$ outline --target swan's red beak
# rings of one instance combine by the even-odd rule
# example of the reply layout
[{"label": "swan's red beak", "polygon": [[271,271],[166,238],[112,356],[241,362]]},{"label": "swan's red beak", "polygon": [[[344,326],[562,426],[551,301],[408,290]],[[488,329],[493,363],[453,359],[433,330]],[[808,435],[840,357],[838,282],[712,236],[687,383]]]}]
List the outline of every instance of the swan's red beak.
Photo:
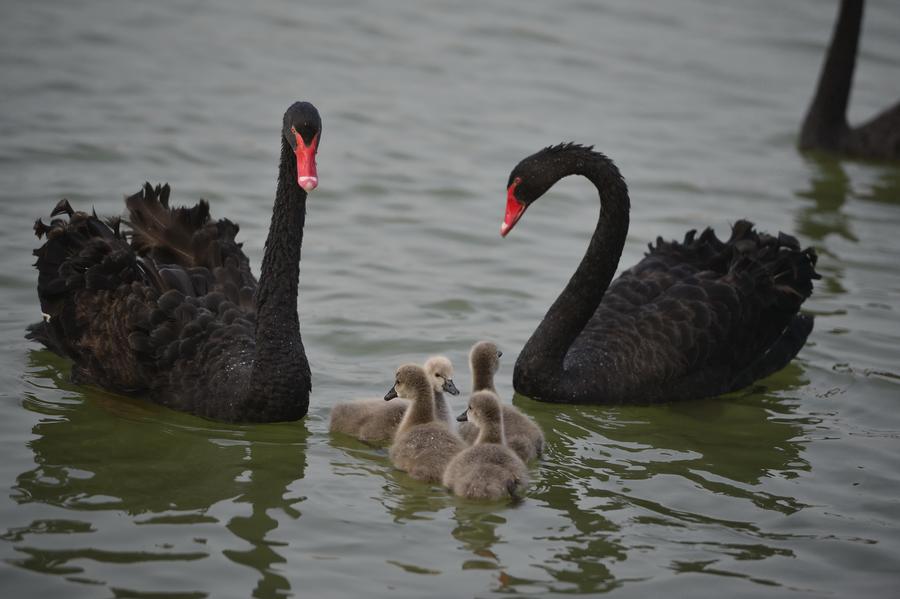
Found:
[{"label": "swan's red beak", "polygon": [[319,137],[318,133],[314,136],[309,146],[306,145],[300,134],[295,132],[296,142],[295,152],[297,164],[297,181],[299,186],[306,191],[309,192],[317,187],[318,181],[315,158]]},{"label": "swan's red beak", "polygon": [[500,233],[503,238],[509,233],[525,212],[527,205],[519,201],[515,196],[515,190],[520,181],[518,179],[509,186],[505,216],[504,221],[501,225]]}]

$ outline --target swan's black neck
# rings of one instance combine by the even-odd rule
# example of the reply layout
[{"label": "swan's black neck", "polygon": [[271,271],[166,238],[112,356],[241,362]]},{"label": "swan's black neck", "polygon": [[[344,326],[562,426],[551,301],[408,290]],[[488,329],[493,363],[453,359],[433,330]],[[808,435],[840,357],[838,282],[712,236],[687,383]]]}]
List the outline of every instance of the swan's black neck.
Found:
[{"label": "swan's black neck", "polygon": [[863,11],[863,0],[842,0],[831,41],[821,73],[817,89],[803,125],[800,138],[800,148],[805,149],[816,148],[830,150],[837,150],[849,129],[846,116],[855,64]]},{"label": "swan's black neck", "polygon": [[557,180],[569,175],[582,175],[594,183],[600,195],[601,209],[597,226],[582,261],[566,286],[522,350],[515,367],[514,382],[518,391],[534,397],[548,395],[561,379],[566,355],[575,340],[584,329],[600,303],[614,275],[624,246],[629,224],[630,202],[626,185],[617,168],[611,160],[599,152],[588,152],[584,147],[564,151],[563,163]]},{"label": "swan's black neck", "polygon": [[266,243],[260,278],[255,298],[257,315],[256,332],[256,353],[251,378],[249,402],[255,405],[254,410],[284,411],[286,420],[302,417],[307,409],[310,383],[309,368],[301,340],[297,307],[299,270],[307,194],[298,184],[295,154],[283,137],[276,195],[270,228]]}]

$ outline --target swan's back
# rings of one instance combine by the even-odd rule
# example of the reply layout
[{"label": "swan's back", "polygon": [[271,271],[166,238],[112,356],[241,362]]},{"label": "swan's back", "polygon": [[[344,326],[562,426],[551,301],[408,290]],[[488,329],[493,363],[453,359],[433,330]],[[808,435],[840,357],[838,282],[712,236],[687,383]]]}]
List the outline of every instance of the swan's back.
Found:
[{"label": "swan's back", "polygon": [[[407,399],[394,398],[388,402],[381,399],[361,399],[335,403],[331,411],[329,428],[330,432],[346,434],[369,443],[385,443],[393,439],[410,403]],[[450,391],[457,392],[452,379],[453,370],[451,361],[443,356],[434,356],[427,359],[423,367],[433,386],[434,406],[434,416],[436,421],[445,423],[452,432],[456,428],[451,423],[452,418],[448,404],[444,396],[443,390],[446,386]]]},{"label": "swan's back", "polygon": [[470,499],[496,500],[509,497],[518,498],[528,482],[527,470],[522,460],[508,448],[500,444],[492,443],[481,443],[468,448],[456,456],[448,465],[442,478],[442,484],[456,495]]},{"label": "swan's back", "polygon": [[395,467],[406,472],[414,478],[428,482],[440,483],[447,465],[465,446],[462,440],[448,429],[444,423],[432,422],[416,425],[398,433],[389,451],[390,458]]},{"label": "swan's back", "polygon": [[507,444],[523,461],[527,463],[543,454],[544,442],[544,435],[539,426],[529,417],[513,406],[505,404],[501,406]]},{"label": "swan's back", "polygon": [[[225,420],[238,420],[247,417],[229,408],[246,388],[254,353],[255,313],[242,307],[241,265],[231,270],[227,266],[237,259],[226,250],[213,259],[216,248],[226,247],[231,230],[226,226],[222,234],[203,245],[193,234],[189,253],[180,243],[141,244],[140,236],[132,230],[132,244],[116,219],[105,223],[94,214],[73,211],[67,201],[60,202],[51,216],[68,213],[69,219],[54,218],[48,226],[37,220],[35,232],[47,240],[37,251],[38,293],[45,319],[29,328],[29,336],[75,362],[72,378],[122,392],[151,394],[156,401],[177,409]],[[161,199],[168,197],[168,188],[146,186],[140,193],[128,199],[127,204],[157,205],[157,219],[166,212],[173,223],[181,219],[199,229],[209,226],[208,209],[204,202],[191,209],[170,210]],[[183,263],[160,263],[156,258],[176,251],[184,253]],[[175,224],[171,229],[174,240],[184,238]],[[211,266],[217,259],[223,266],[204,267],[204,259]]]},{"label": "swan's back", "polygon": [[[526,463],[542,455],[544,444],[544,436],[542,430],[531,418],[519,411],[516,407],[502,403],[501,408],[507,445],[516,453],[520,459]],[[473,422],[464,422],[458,428],[459,434],[468,445],[474,444],[478,438],[479,430]]]},{"label": "swan's back", "polygon": [[877,160],[900,160],[900,102],[894,105],[865,123],[851,130],[847,136],[845,152],[861,158]]},{"label": "swan's back", "polygon": [[[815,271],[816,255],[812,249],[801,250],[795,238],[782,234],[777,237],[755,232],[751,223],[738,220],[728,241],[722,243],[709,228],[698,239],[692,230],[681,243],[658,240],[641,262],[623,273],[608,289],[599,307],[566,356],[565,369],[574,368],[589,359],[595,366],[584,371],[585,380],[577,384],[586,393],[602,388],[604,403],[644,403],[716,395],[737,389],[784,367],[798,352],[812,328],[812,319],[798,314],[801,303],[812,293],[812,280],[820,277]],[[592,404],[599,400],[584,396],[579,400]]]},{"label": "swan's back", "polygon": [[[243,251],[241,243],[235,242],[240,226],[227,219],[211,220],[208,203],[203,199],[193,207],[169,208],[170,189],[167,184],[154,189],[147,183],[143,190],[125,200],[128,213],[127,222],[131,232],[131,246],[138,255],[148,258],[158,265],[179,265],[180,269],[163,268],[163,275],[168,277],[172,286],[178,285],[184,294],[202,295],[214,291],[220,292],[246,312],[253,312],[255,308],[253,296],[258,284],[251,270],[248,258]],[[190,276],[190,281],[178,281],[182,269]]]},{"label": "swan's back", "polygon": [[377,399],[361,399],[336,403],[331,411],[329,428],[330,432],[343,433],[369,443],[383,443],[392,439],[409,405],[408,401],[397,397],[389,402]]}]

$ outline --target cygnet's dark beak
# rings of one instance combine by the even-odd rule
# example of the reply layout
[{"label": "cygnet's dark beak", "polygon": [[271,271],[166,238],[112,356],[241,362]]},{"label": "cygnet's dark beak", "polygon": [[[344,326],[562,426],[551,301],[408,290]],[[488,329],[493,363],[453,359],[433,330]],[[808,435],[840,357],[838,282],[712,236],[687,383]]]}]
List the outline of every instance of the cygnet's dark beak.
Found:
[{"label": "cygnet's dark beak", "polygon": [[462,413],[455,418],[459,422],[464,422],[468,421],[467,414],[467,410]]},{"label": "cygnet's dark beak", "polygon": [[398,397],[395,387],[391,386],[393,387],[388,391],[384,397],[385,400],[387,401],[395,398]]},{"label": "cygnet's dark beak", "polygon": [[444,382],[442,387],[444,391],[454,396],[459,395],[460,392],[451,378],[445,378]]},{"label": "cygnet's dark beak", "polygon": [[499,350],[498,349],[497,354],[498,359],[502,357],[503,353],[503,352]]}]

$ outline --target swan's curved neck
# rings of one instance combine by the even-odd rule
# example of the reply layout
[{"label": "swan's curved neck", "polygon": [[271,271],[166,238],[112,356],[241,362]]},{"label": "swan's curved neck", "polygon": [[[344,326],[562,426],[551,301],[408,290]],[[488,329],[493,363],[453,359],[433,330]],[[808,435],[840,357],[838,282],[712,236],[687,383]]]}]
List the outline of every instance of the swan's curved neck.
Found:
[{"label": "swan's curved neck", "polygon": [[584,257],[569,282],[553,304],[523,349],[517,361],[513,381],[518,381],[522,393],[544,395],[535,391],[556,385],[564,369],[564,361],[569,349],[592,317],[613,277],[627,237],[630,203],[627,187],[617,168],[609,158],[598,152],[586,153],[584,149],[568,151],[571,155],[560,178],[571,174],[582,175],[594,183],[600,195],[601,209],[597,225]]},{"label": "swan's curved neck", "polygon": [[434,412],[434,419],[445,423],[450,417],[449,407],[442,390],[437,390],[432,387]]},{"label": "swan's curved neck", "polygon": [[863,0],[842,0],[831,41],[821,73],[817,89],[801,130],[800,147],[805,148],[837,149],[843,136],[849,129],[846,116],[854,70],[863,11]]},{"label": "swan's curved neck", "polygon": [[491,443],[506,445],[504,429],[502,419],[487,421],[482,423],[479,427],[479,433],[474,444]]},{"label": "swan's curved neck", "polygon": [[413,397],[411,397],[410,407],[406,411],[396,433],[398,434],[413,426],[432,422],[435,418],[435,405],[434,394],[430,385],[424,384],[415,388]]},{"label": "swan's curved neck", "polygon": [[489,366],[480,366],[474,363],[471,366],[471,370],[473,379],[472,384],[472,393],[480,391],[490,391],[496,394],[496,389],[494,383],[494,374]]},{"label": "swan's curved neck", "polygon": [[256,329],[256,353],[251,378],[251,394],[264,393],[271,395],[257,400],[272,400],[273,384],[285,392],[310,383],[304,379],[304,370],[308,368],[300,336],[297,306],[299,274],[307,194],[297,183],[295,155],[283,137],[276,197],[255,300],[257,316]]}]

